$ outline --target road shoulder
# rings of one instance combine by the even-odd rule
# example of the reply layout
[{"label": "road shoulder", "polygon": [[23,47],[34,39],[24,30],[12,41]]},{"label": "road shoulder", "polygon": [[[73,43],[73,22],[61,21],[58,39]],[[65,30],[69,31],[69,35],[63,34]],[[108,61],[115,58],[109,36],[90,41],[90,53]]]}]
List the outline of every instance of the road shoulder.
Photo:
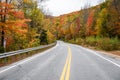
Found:
[{"label": "road shoulder", "polygon": [[120,56],[119,57],[118,52],[120,54],[120,51],[103,51],[95,50],[95,51],[108,56],[115,59],[120,60]]}]

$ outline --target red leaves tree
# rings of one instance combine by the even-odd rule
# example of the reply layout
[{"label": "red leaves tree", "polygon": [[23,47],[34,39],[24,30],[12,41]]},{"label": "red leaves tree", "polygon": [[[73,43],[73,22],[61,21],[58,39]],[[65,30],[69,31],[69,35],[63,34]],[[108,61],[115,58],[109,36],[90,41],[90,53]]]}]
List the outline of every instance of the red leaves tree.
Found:
[{"label": "red leaves tree", "polygon": [[87,21],[86,28],[86,35],[88,36],[92,34],[92,29],[91,29],[93,21],[94,11],[91,11],[89,14]]},{"label": "red leaves tree", "polygon": [[77,27],[76,28],[76,33],[78,33],[80,29],[80,20],[79,16],[76,20]]},{"label": "red leaves tree", "polygon": [[[1,47],[5,48],[6,40],[7,37],[6,36],[8,30],[13,30],[21,33],[22,31],[22,33],[27,31],[24,30],[27,28],[27,24],[25,22],[30,20],[25,19],[24,14],[23,12],[15,8],[15,6],[10,3],[9,2],[8,0],[2,1],[0,0],[0,25],[1,39]],[[17,28],[14,28],[15,27]]]}]

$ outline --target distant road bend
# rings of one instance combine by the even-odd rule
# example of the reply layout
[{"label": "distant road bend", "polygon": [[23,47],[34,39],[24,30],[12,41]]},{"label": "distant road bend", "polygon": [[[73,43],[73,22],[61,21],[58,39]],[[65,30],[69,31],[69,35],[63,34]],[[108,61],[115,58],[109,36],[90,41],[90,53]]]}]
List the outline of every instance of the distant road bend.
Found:
[{"label": "distant road bend", "polygon": [[56,46],[52,48],[41,53],[37,54],[33,56],[20,61],[12,64],[8,66],[0,68],[0,80],[120,80],[120,61],[107,56],[103,54],[98,53],[89,49],[81,47],[81,46],[65,43],[61,41],[58,41]]}]

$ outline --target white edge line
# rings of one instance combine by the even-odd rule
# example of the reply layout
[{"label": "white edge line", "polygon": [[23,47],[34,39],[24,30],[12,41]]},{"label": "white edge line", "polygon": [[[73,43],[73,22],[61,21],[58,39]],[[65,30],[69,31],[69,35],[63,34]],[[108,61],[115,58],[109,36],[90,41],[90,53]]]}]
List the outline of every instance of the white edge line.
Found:
[{"label": "white edge line", "polygon": [[74,46],[79,47],[90,52],[103,59],[111,63],[120,68],[120,65],[104,57],[100,55],[96,52],[87,48],[85,48],[81,46],[76,45]]},{"label": "white edge line", "polygon": [[52,48],[40,53],[41,54],[37,54],[33,56],[27,58],[23,61],[19,62],[16,64],[5,69],[0,71],[0,74],[4,72],[17,66],[22,64],[35,58],[39,56],[43,55],[48,52],[56,48],[59,44],[56,45],[56,46]]},{"label": "white edge line", "polygon": [[86,50],[93,53],[94,54],[103,59],[115,65],[120,68],[120,65],[104,57],[93,51],[89,49],[85,48],[84,49]]}]

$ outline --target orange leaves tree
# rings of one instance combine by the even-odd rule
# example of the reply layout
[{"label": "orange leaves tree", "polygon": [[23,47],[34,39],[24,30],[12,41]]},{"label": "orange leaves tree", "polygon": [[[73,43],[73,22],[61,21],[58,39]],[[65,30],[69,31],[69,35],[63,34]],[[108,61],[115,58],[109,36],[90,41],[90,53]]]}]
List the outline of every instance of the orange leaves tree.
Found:
[{"label": "orange leaves tree", "polygon": [[86,25],[86,36],[89,36],[93,33],[92,28],[93,21],[94,15],[94,9],[93,11],[89,11],[91,12],[89,13]]},{"label": "orange leaves tree", "polygon": [[4,1],[0,0],[0,29],[1,35],[0,33],[1,38],[0,39],[1,39],[0,44],[1,42],[1,48],[4,49],[0,51],[4,52],[5,49],[7,44],[9,43],[6,43],[10,41],[8,40],[12,40],[12,36],[9,34],[20,33],[18,34],[23,34],[27,32],[27,24],[25,22],[30,20],[26,19],[25,20],[24,13],[16,8],[11,2],[11,0],[10,1],[8,0],[2,0]]}]

